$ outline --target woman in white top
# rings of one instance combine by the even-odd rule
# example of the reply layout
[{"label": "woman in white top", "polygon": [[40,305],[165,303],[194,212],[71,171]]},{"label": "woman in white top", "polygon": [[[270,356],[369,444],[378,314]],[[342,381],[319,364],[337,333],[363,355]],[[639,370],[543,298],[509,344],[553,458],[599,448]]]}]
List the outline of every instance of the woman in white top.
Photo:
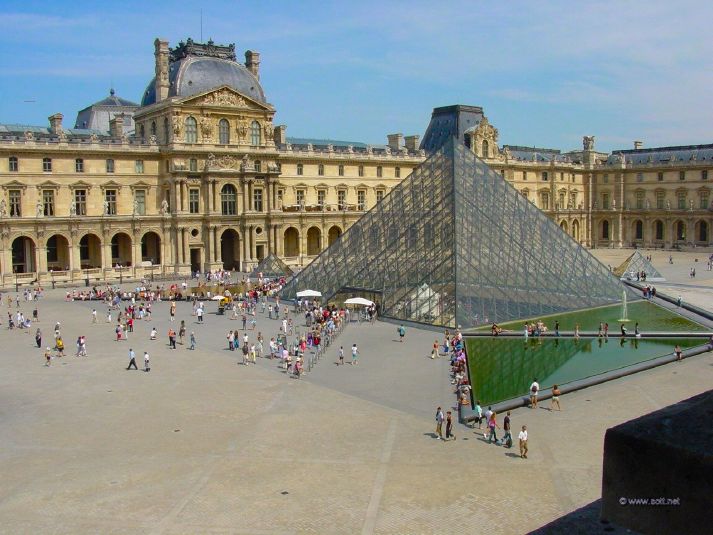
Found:
[{"label": "woman in white top", "polygon": [[524,424],[520,433],[519,434],[519,440],[520,454],[521,458],[527,458],[528,448],[527,444],[528,438],[527,428]]}]

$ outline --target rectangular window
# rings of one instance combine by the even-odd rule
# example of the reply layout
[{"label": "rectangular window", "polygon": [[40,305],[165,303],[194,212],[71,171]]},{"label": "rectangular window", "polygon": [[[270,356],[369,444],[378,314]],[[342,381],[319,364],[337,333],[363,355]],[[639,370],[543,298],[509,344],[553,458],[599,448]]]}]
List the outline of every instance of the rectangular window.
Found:
[{"label": "rectangular window", "polygon": [[549,177],[548,176],[548,172],[542,172],[542,179],[543,181],[547,181]]},{"label": "rectangular window", "polygon": [[657,175],[657,180],[659,181],[663,181],[664,177],[664,173],[662,172],[658,172]]},{"label": "rectangular window", "polygon": [[338,175],[340,176],[344,176],[344,165],[340,164],[338,167]]},{"label": "rectangular window", "polygon": [[317,192],[318,202],[319,207],[323,207],[325,203],[326,194],[326,190],[318,190]]},{"label": "rectangular window", "polygon": [[189,191],[189,213],[194,214],[199,214],[199,204],[200,190],[197,188],[190,188]]},{"label": "rectangular window", "polygon": [[189,171],[192,172],[197,172],[198,168],[197,159],[193,158],[192,157],[189,161]]},{"label": "rectangular window", "polygon": [[137,215],[146,215],[146,190],[135,190],[135,210]]},{"label": "rectangular window", "polygon": [[376,202],[378,203],[382,201],[384,196],[384,191],[380,190],[377,190],[376,193]]},{"label": "rectangular window", "polygon": [[397,166],[396,168],[395,166],[395,176],[396,178],[400,178],[401,176],[401,168]]},{"label": "rectangular window", "polygon": [[366,191],[362,190],[358,190],[357,193],[357,207],[359,211],[365,211],[366,209]]},{"label": "rectangular window", "polygon": [[43,190],[42,194],[43,202],[43,212],[45,216],[54,216],[54,190]]},{"label": "rectangular window", "polygon": [[277,197],[278,203],[282,204],[284,197],[284,189],[278,189],[277,192]]},{"label": "rectangular window", "polygon": [[144,172],[144,161],[142,160],[135,160],[135,173],[138,174],[143,174]]},{"label": "rectangular window", "polygon": [[684,192],[678,192],[677,197],[678,209],[682,210],[687,208],[686,207],[686,193]]},{"label": "rectangular window", "polygon": [[14,156],[10,156],[8,161],[9,165],[9,171],[12,172],[18,172],[19,170],[19,165],[18,158]]},{"label": "rectangular window", "polygon": [[604,174],[603,177],[603,181],[604,183],[608,183],[609,181],[609,176],[608,174]]},{"label": "rectangular window", "polygon": [[703,180],[707,180],[708,178],[708,170],[702,170],[701,173],[701,179]]},{"label": "rectangular window", "polygon": [[52,172],[52,159],[50,158],[43,158],[43,172]]},{"label": "rectangular window", "polygon": [[82,158],[79,158],[75,159],[75,172],[78,173],[83,173],[84,171],[84,162]]},{"label": "rectangular window", "polygon": [[114,173],[115,169],[115,164],[113,159],[107,159],[106,162],[106,173]]},{"label": "rectangular window", "polygon": [[339,210],[344,210],[346,207],[346,191],[344,190],[338,190],[337,194],[338,196],[338,206]]},{"label": "rectangular window", "polygon": [[260,187],[253,190],[253,209],[258,212],[263,212],[263,191]]},{"label": "rectangular window", "polygon": [[297,163],[297,175],[301,176],[303,173],[304,167],[303,169],[303,164],[299,163],[298,165]]},{"label": "rectangular window", "polygon": [[116,215],[117,211],[117,191],[113,189],[106,189],[105,192],[105,215]]},{"label": "rectangular window", "polygon": [[377,166],[376,173],[377,171],[377,177],[381,178],[383,175],[383,170],[382,166]]},{"label": "rectangular window", "polygon": [[261,173],[261,161],[257,160],[254,163],[254,169],[256,173]]},{"label": "rectangular window", "polygon": [[304,204],[305,200],[305,190],[301,189],[297,189],[299,190],[296,190],[296,200],[297,204],[301,206]]},{"label": "rectangular window", "polygon": [[610,198],[608,193],[603,193],[602,196],[602,208],[605,209],[609,209],[610,207]]},{"label": "rectangular window", "polygon": [[565,193],[563,192],[559,194],[559,209],[564,209],[566,208],[565,201]]},{"label": "rectangular window", "polygon": [[703,209],[707,209],[709,206],[709,192],[705,191],[701,192],[700,193],[700,208]]},{"label": "rectangular window", "polygon": [[542,210],[549,210],[549,194],[547,193],[542,193],[541,197],[542,203]]},{"label": "rectangular window", "polygon": [[562,172],[560,172],[560,180],[563,181],[564,181],[564,173]]},{"label": "rectangular window", "polygon": [[318,167],[318,175],[320,176],[324,176],[324,166],[323,164],[319,164]]},{"label": "rectangular window", "polygon": [[21,209],[21,190],[9,190],[9,205],[10,213],[9,211],[11,217],[21,217],[22,214]]},{"label": "rectangular window", "polygon": [[636,192],[636,209],[643,209],[644,207],[644,197],[645,193],[643,191],[640,191]]},{"label": "rectangular window", "polygon": [[74,193],[75,211],[77,216],[83,216],[87,215],[86,207],[87,197],[87,193],[85,189],[75,189]]},{"label": "rectangular window", "polygon": [[47,262],[58,262],[57,238],[56,236],[52,236],[47,242]]},{"label": "rectangular window", "polygon": [[665,192],[659,191],[657,192],[656,193],[656,205],[657,209],[664,209],[665,199]]},{"label": "rectangular window", "polygon": [[637,182],[642,182],[643,180],[643,173],[640,172],[636,174],[636,178]]},{"label": "rectangular window", "polygon": [[363,177],[364,175],[364,167],[363,165],[359,165],[358,168],[358,175],[359,177]]},{"label": "rectangular window", "polygon": [[680,171],[679,174],[679,180],[685,180],[685,171]]},{"label": "rectangular window", "polygon": [[522,177],[523,181],[526,181],[527,179],[527,171],[523,171],[522,173]]}]

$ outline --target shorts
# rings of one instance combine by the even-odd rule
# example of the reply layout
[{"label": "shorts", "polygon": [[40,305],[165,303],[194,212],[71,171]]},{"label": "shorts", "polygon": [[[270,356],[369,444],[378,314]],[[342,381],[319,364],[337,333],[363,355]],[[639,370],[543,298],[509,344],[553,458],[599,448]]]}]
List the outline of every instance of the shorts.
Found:
[{"label": "shorts", "polygon": [[559,401],[559,396],[552,396],[552,401]]}]

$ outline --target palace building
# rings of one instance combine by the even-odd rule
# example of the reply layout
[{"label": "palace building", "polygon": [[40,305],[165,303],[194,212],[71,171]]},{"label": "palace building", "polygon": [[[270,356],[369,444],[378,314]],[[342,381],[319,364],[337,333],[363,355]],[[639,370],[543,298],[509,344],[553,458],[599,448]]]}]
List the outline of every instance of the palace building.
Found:
[{"label": "palace building", "polygon": [[247,271],[271,253],[293,266],[305,266],[402,181],[450,136],[456,137],[582,245],[589,247],[678,247],[711,246],[712,207],[708,175],[713,166],[713,144],[645,149],[640,146],[607,154],[595,150],[593,137],[585,137],[582,151],[563,152],[558,150],[498,145],[498,133],[479,106],[436,107],[422,141],[418,135],[389,134],[385,145],[287,137],[285,126],[272,124],[275,111],[260,83],[260,54],[247,50],[244,63],[238,62],[234,45],[199,44],[189,39],[170,49],[167,41],[155,40],[155,73],[138,104],[113,94],[79,112],[73,128],[64,128],[62,113],[49,116],[49,127],[0,124],[0,268],[2,285],[42,281],[110,280],[225,268]]}]

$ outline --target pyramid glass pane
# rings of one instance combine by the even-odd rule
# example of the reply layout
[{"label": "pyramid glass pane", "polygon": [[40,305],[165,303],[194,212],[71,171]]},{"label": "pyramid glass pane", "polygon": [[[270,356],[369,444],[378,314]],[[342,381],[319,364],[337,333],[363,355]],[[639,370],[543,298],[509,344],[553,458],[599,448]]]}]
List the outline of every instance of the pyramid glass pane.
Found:
[{"label": "pyramid glass pane", "polygon": [[380,304],[382,316],[445,326],[468,328],[494,321],[500,322],[613,303],[621,299],[624,287],[607,269],[463,145],[452,139],[433,154],[374,208],[366,214],[284,288],[281,296],[291,300],[300,289],[318,289],[327,300],[343,289],[373,292]]},{"label": "pyramid glass pane", "polygon": [[638,274],[645,272],[647,281],[664,281],[665,279],[657,269],[637,250],[631,255],[619,266],[613,272],[615,275],[623,279],[636,279]]},{"label": "pyramid glass pane", "polygon": [[282,277],[288,278],[293,275],[293,271],[279,258],[271,253],[265,258],[261,260],[254,270],[250,274],[250,278],[257,278],[261,272],[262,273],[262,277],[272,279],[278,279]]}]

